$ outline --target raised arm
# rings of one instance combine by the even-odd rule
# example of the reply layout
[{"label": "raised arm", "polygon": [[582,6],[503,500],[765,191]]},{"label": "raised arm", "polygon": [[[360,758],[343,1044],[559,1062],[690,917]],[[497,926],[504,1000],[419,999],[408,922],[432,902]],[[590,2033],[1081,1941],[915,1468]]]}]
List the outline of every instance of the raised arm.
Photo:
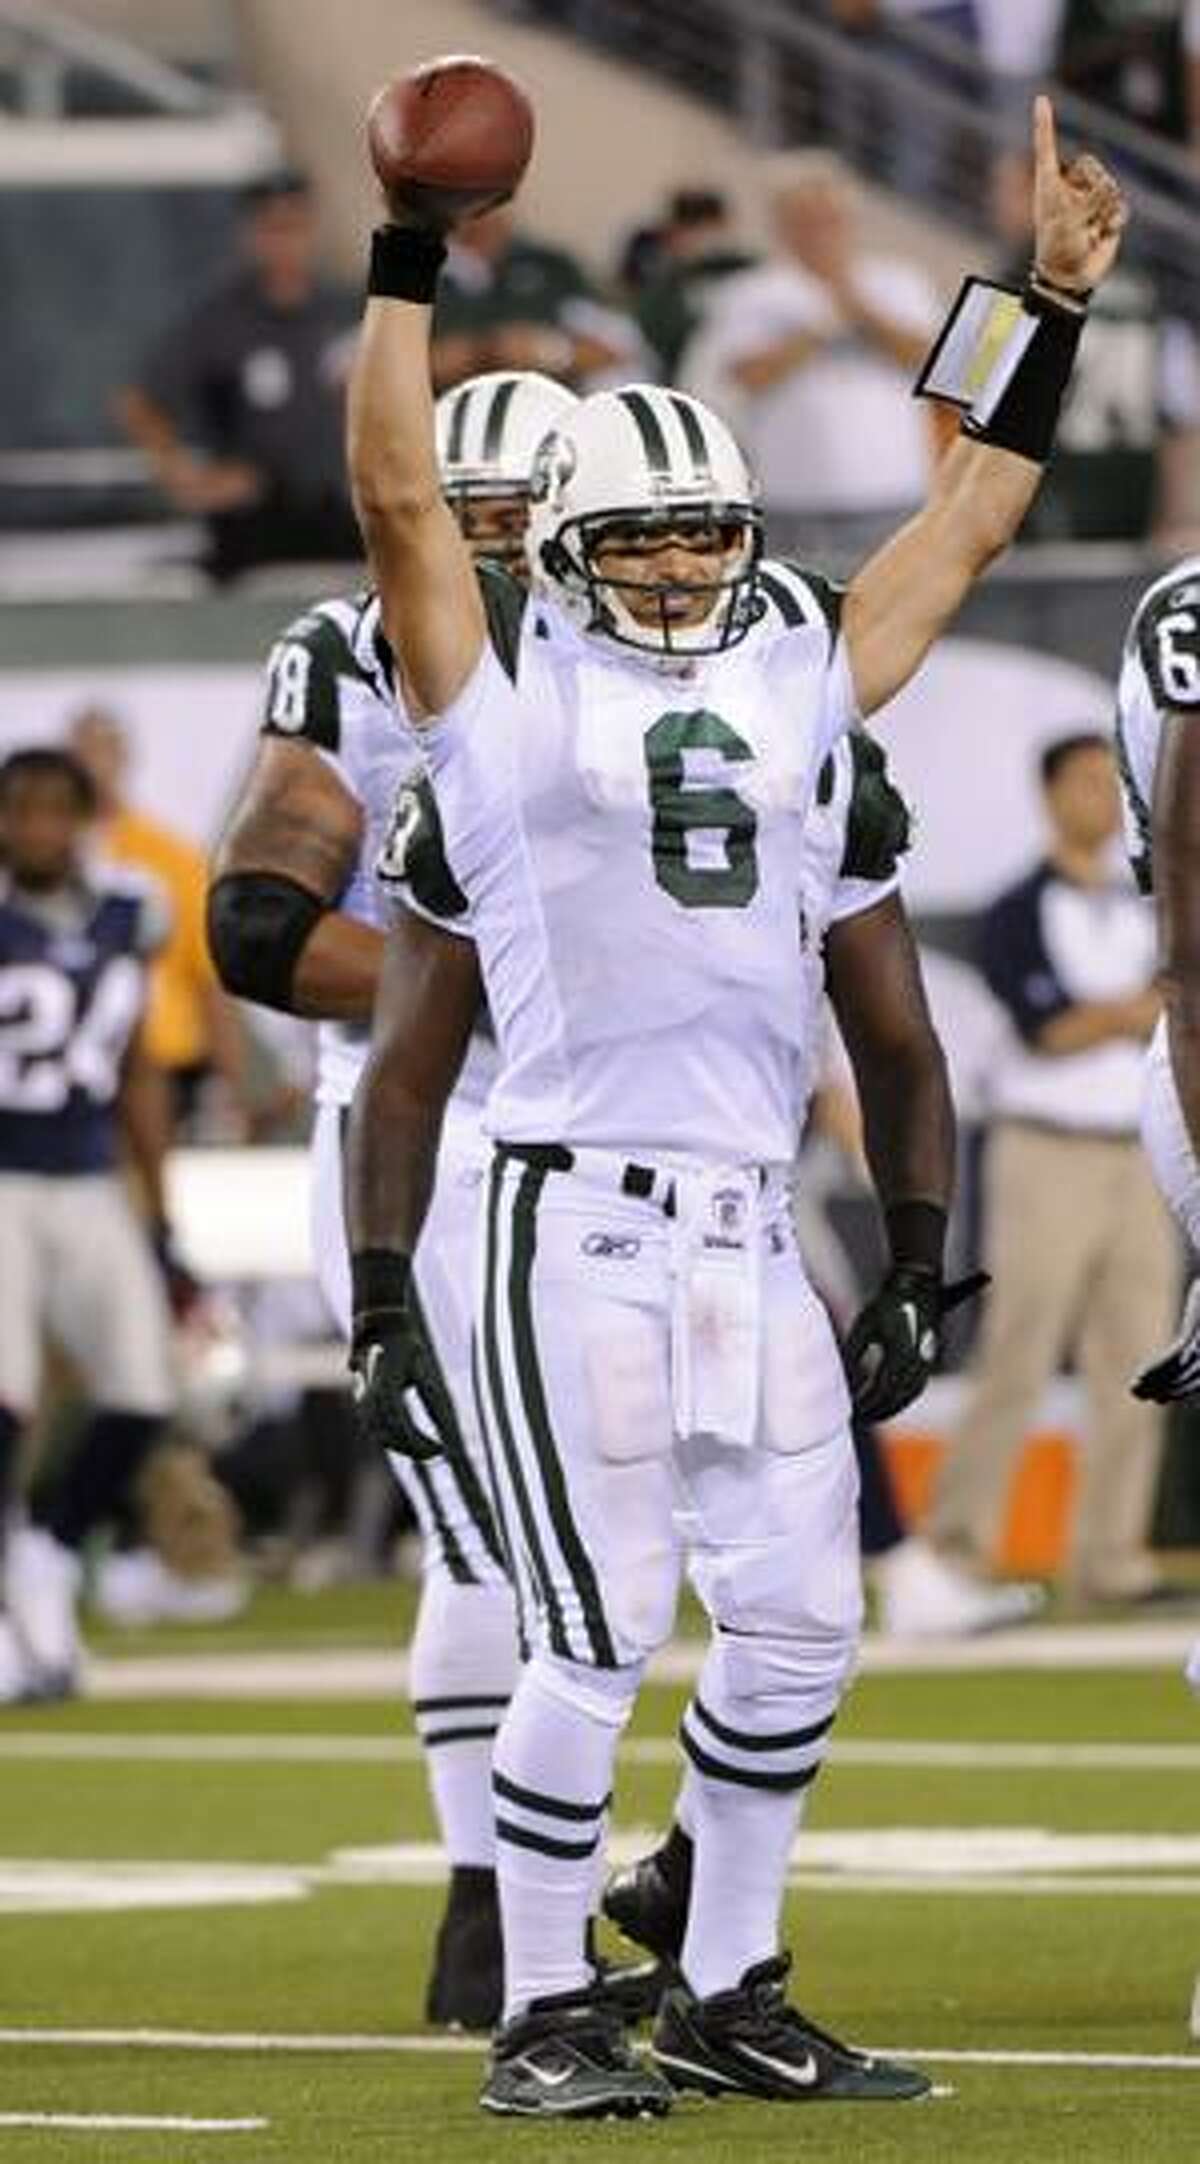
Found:
[{"label": "raised arm", "polygon": [[443,496],[436,454],[430,360],[432,302],[445,248],[439,236],[425,225],[390,223],[377,229],[373,241],[367,306],[352,373],[348,406],[348,460],[355,506],[380,597],[386,634],[396,658],[408,713],[417,724],[446,710],[472,674],[486,641],[486,620],[469,553]]},{"label": "raised arm", "polygon": [[1041,96],[1034,107],[1035,201],[1035,259],[1025,297],[1021,327],[1032,321],[1033,335],[990,419],[983,425],[969,423],[937,467],[928,503],[857,573],[846,594],[843,622],[854,683],[862,713],[872,714],[907,682],[982,572],[1013,539],[1039,484],[1090,294],[1114,263],[1126,212],[1120,189],[1097,159],[1083,155],[1065,169],[1060,166],[1052,106]]}]

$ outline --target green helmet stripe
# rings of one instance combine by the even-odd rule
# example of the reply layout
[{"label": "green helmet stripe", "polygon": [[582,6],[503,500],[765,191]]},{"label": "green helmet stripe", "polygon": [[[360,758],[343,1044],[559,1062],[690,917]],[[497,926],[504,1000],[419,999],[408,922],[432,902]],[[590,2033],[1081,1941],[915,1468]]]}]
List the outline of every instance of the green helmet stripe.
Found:
[{"label": "green helmet stripe", "polygon": [[700,483],[711,481],[711,466],[707,441],[702,423],[695,409],[687,400],[672,392],[670,396],[670,403],[680,422],[695,471],[695,480]]},{"label": "green helmet stripe", "polygon": [[473,393],[468,385],[461,390],[451,410],[447,435],[446,454],[446,464],[452,467],[461,462],[468,414]]},{"label": "green helmet stripe", "polygon": [[502,446],[503,433],[508,411],[518,386],[518,379],[513,375],[496,387],[485,422],[482,461],[485,466],[499,458]]},{"label": "green helmet stripe", "polygon": [[621,390],[617,395],[630,414],[636,424],[651,471],[656,476],[671,476],[671,463],[667,442],[658,417],[649,401],[641,392],[634,390]]}]

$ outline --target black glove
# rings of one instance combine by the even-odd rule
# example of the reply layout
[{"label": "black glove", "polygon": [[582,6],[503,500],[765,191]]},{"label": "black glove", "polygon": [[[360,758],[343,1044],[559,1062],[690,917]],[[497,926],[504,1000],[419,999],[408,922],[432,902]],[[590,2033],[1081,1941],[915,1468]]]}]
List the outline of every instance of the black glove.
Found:
[{"label": "black glove", "polygon": [[842,1352],[855,1418],[876,1422],[893,1417],[921,1394],[940,1356],[944,1316],[978,1293],[990,1282],[987,1272],[978,1271],[947,1286],[939,1269],[926,1263],[894,1263],[874,1297],[864,1306],[851,1328]]},{"label": "black glove", "polygon": [[1178,1333],[1172,1344],[1140,1370],[1131,1383],[1131,1393],[1135,1398],[1161,1404],[1183,1401],[1200,1396],[1200,1279],[1196,1279],[1188,1292]]},{"label": "black glove", "polygon": [[411,1299],[411,1265],[408,1257],[387,1250],[368,1250],[352,1257],[354,1308],[350,1361],[351,1383],[358,1422],[366,1439],[376,1448],[422,1461],[439,1455],[456,1428],[455,1411],[439,1367]]}]

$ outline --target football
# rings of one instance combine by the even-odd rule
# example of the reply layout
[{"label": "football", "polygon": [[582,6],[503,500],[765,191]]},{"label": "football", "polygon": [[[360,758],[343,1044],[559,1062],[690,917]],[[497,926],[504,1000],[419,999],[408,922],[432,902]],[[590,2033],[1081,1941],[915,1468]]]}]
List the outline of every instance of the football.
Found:
[{"label": "football", "polygon": [[533,145],[534,121],[532,106],[522,87],[500,67],[480,57],[455,55],[439,58],[390,80],[376,93],[367,115],[367,138],[372,162],[392,214],[406,212],[442,230],[509,198],[522,179]]}]

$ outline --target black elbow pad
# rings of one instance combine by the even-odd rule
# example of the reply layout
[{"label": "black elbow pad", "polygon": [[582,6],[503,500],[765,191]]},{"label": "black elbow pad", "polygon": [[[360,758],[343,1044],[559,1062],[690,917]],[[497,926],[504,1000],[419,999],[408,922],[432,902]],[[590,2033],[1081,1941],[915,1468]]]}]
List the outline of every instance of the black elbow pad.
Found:
[{"label": "black elbow pad", "polygon": [[230,872],[214,881],[207,896],[207,936],[212,959],[225,990],[250,1001],[287,1012],[293,1012],[292,983],[298,959],[326,905],[305,888],[285,877],[261,872]]}]

